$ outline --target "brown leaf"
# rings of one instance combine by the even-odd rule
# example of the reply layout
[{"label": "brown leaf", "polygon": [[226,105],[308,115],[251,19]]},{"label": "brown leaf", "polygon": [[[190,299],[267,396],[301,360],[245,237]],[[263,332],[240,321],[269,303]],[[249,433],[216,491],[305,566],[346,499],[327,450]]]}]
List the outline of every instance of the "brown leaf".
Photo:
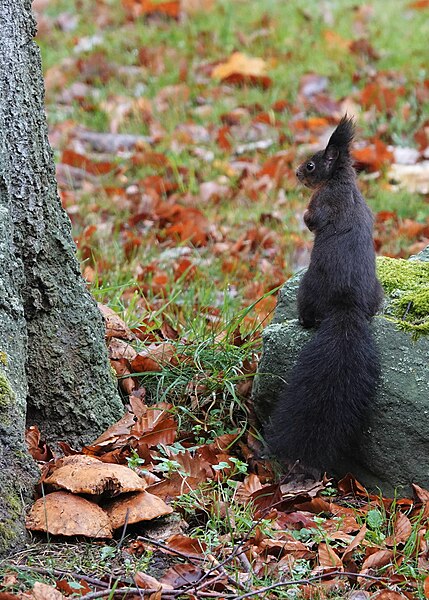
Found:
[{"label": "brown leaf", "polygon": [[178,589],[182,586],[195,583],[202,577],[202,571],[199,567],[186,562],[185,564],[177,564],[167,570],[161,579],[161,583],[169,585],[174,589]]},{"label": "brown leaf", "polygon": [[137,353],[131,345],[122,339],[115,338],[111,338],[108,345],[108,350],[109,358],[114,360],[118,360],[123,358],[129,361],[134,360],[137,355]]},{"label": "brown leaf", "polygon": [[374,594],[371,598],[371,600],[403,600],[407,598],[408,597],[398,592],[391,590],[386,589],[378,592]]},{"label": "brown leaf", "polygon": [[159,344],[152,344],[137,354],[133,360],[131,360],[131,368],[136,373],[151,371],[155,371],[157,372],[161,371],[164,366],[170,363],[172,358],[176,355],[176,350],[173,344],[167,342],[163,342]]},{"label": "brown leaf", "polygon": [[135,335],[131,331],[130,329],[120,317],[109,307],[98,302],[98,307],[102,314],[105,320],[106,334],[106,338],[118,338],[127,340],[131,340],[135,339]]},{"label": "brown leaf", "polygon": [[423,10],[429,8],[429,0],[416,0],[410,3],[409,2],[408,7],[415,10]]},{"label": "brown leaf", "polygon": [[148,486],[147,490],[152,493],[165,500],[170,499],[175,499],[177,496],[188,493],[193,490],[197,489],[201,482],[200,478],[185,477],[177,472],[173,472],[169,478],[170,479],[165,479],[158,483]]},{"label": "brown leaf", "polygon": [[343,569],[343,564],[341,559],[336,553],[328,544],[324,543],[320,543],[318,548],[318,552],[319,564],[323,567],[333,568],[339,569]]},{"label": "brown leaf", "polygon": [[79,582],[80,587],[81,588],[77,589],[71,586],[66,579],[56,580],[56,588],[67,596],[78,594],[79,595],[83,595],[91,592],[91,588],[89,586],[87,582],[81,579]]},{"label": "brown leaf", "polygon": [[47,462],[53,458],[52,452],[45,442],[41,441],[41,434],[39,428],[36,426],[30,426],[26,431],[25,437],[28,450],[34,460],[42,462]]},{"label": "brown leaf", "polygon": [[177,424],[171,416],[169,412],[171,405],[164,403],[159,403],[155,406],[151,407],[145,407],[145,412],[137,420],[131,431],[140,441],[152,446],[159,444],[169,445],[174,442],[176,436]]},{"label": "brown leaf", "polygon": [[37,500],[30,510],[26,520],[26,527],[32,531],[41,531],[56,535],[74,536],[79,535],[95,538],[112,538],[111,525],[107,514],[97,505],[79,496],[64,492],[54,492]]},{"label": "brown leaf", "polygon": [[412,532],[412,526],[410,521],[408,517],[402,512],[397,512],[396,517],[393,535],[386,539],[385,542],[388,546],[393,545],[399,544],[407,542]]},{"label": "brown leaf", "polygon": [[135,585],[144,590],[151,589],[157,589],[161,591],[164,590],[173,590],[172,586],[167,584],[163,584],[153,577],[143,572],[139,571],[134,576]]},{"label": "brown leaf", "polygon": [[355,549],[359,547],[360,543],[364,540],[366,535],[367,529],[366,525],[364,525],[359,532],[344,550],[342,557],[342,561],[347,561],[351,557],[352,553]]},{"label": "brown leaf", "polygon": [[252,473],[245,477],[243,482],[238,484],[235,494],[235,501],[240,504],[245,504],[249,502],[253,493],[263,488],[260,480],[258,476]]},{"label": "brown leaf", "polygon": [[63,151],[61,162],[66,165],[79,168],[93,175],[103,175],[109,173],[117,168],[114,163],[104,162],[94,162],[87,157],[69,149]]},{"label": "brown leaf", "polygon": [[361,103],[364,108],[369,109],[374,105],[379,112],[392,112],[395,108],[399,98],[404,95],[405,91],[403,87],[386,87],[375,81],[367,84],[361,92],[360,97]]},{"label": "brown leaf", "polygon": [[417,498],[424,504],[428,503],[429,501],[429,491],[413,483],[412,487]]},{"label": "brown leaf", "polygon": [[161,516],[172,513],[174,510],[158,497],[145,491],[114,499],[104,504],[103,508],[107,513],[110,519],[113,529],[117,529],[126,523],[131,524],[143,521],[149,521]]},{"label": "brown leaf", "polygon": [[204,541],[195,538],[191,538],[187,536],[178,534],[172,536],[166,541],[166,545],[173,550],[175,550],[185,554],[189,556],[189,557],[200,558],[206,554],[207,550],[207,546]]},{"label": "brown leaf", "polygon": [[425,598],[429,599],[429,576],[427,576],[424,580],[423,588],[424,590]]},{"label": "brown leaf", "polygon": [[160,14],[166,16],[174,18],[178,18],[180,11],[180,0],[159,1],[145,0],[122,0],[122,4],[127,13],[130,17],[135,18],[146,15]]},{"label": "brown leaf", "polygon": [[93,453],[88,451],[94,451],[98,449],[96,447],[110,446],[119,438],[130,435],[131,428],[135,423],[135,415],[128,411],[120,420],[112,425],[99,437],[89,446],[86,447],[82,450],[86,453]]},{"label": "brown leaf", "polygon": [[35,582],[34,586],[31,592],[30,600],[65,600],[65,596],[58,590],[54,587],[50,585],[43,583],[39,582]]},{"label": "brown leaf", "polygon": [[53,472],[51,476],[46,479],[45,483],[51,485],[55,488],[62,488],[74,493],[97,495],[104,494],[110,496],[115,496],[121,493],[139,491],[143,491],[145,487],[144,481],[131,469],[122,465],[104,463],[90,456],[80,455],[65,457],[62,461],[63,464]]},{"label": "brown leaf", "polygon": [[391,562],[393,558],[393,552],[390,550],[379,550],[367,557],[362,565],[361,572],[363,572],[369,569],[376,569],[385,566]]}]

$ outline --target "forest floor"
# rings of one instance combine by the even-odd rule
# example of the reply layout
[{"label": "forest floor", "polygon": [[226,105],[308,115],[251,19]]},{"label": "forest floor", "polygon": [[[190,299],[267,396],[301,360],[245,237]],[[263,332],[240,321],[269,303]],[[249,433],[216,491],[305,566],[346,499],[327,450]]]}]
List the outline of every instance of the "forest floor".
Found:
[{"label": "forest floor", "polygon": [[[242,0],[34,0],[46,87],[46,108],[61,200],[70,217],[85,279],[107,317],[110,358],[129,408],[127,426],[122,422],[85,449],[83,453],[130,466],[144,478],[151,491],[174,508],[173,516],[160,517],[164,533],[153,523],[133,530],[127,520],[113,543],[37,539],[2,572],[2,590],[21,595],[38,583],[31,597],[54,598],[52,585],[64,596],[179,598],[370,598],[429,598],[429,566],[427,522],[429,493],[416,487],[416,499],[388,499],[370,494],[351,477],[338,483],[325,479],[314,486],[276,480],[276,466],[261,458],[262,444],[253,426],[250,391],[261,349],[261,333],[272,317],[279,285],[308,263],[312,237],[301,220],[310,195],[296,183],[295,168],[308,153],[322,146],[343,114],[355,115],[358,129],[354,152],[361,190],[375,214],[375,241],[378,254],[405,258],[429,245],[429,141],[429,75],[428,71],[429,1],[397,2]],[[50,452],[32,431],[32,451],[44,464],[45,480],[55,467]],[[158,410],[147,411],[156,400]]]}]

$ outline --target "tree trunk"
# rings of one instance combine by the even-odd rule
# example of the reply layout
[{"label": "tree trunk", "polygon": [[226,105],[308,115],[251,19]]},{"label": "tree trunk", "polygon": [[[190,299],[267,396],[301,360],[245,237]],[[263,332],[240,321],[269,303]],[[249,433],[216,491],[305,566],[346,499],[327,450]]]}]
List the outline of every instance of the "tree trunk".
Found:
[{"label": "tree trunk", "polygon": [[[87,443],[122,414],[122,406],[107,359],[102,318],[81,277],[68,218],[63,210],[57,192],[52,152],[49,145],[43,103],[44,93],[39,50],[33,41],[35,23],[31,13],[31,0],[2,0],[0,6],[0,332],[0,551],[11,545],[22,530],[22,519],[18,522],[15,509],[21,510],[21,499],[6,485],[25,488],[24,501],[31,492],[34,469],[25,451],[24,440],[25,406],[27,400],[27,423],[38,424],[50,441],[62,439],[72,444]],[[13,520],[17,521],[17,526],[2,534],[3,523]]]}]

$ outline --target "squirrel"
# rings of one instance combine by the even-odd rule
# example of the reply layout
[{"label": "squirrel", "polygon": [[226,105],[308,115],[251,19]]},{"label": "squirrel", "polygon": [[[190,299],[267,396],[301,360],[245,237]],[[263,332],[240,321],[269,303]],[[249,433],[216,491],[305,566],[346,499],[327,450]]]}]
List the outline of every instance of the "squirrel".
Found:
[{"label": "squirrel", "polygon": [[350,148],[355,132],[354,121],[345,115],[331,136],[325,149],[318,152],[299,166],[296,172],[298,180],[314,191],[304,217],[305,224],[315,235],[309,266],[300,283],[297,300],[300,324],[305,328],[316,328],[315,334],[302,350],[265,428],[265,438],[269,448],[280,459],[298,460],[303,466],[333,471],[344,453],[350,452],[357,437],[363,426],[368,407],[374,397],[380,372],[379,357],[370,329],[370,321],[379,308],[383,297],[382,288],[376,276],[372,214],[358,188]]}]

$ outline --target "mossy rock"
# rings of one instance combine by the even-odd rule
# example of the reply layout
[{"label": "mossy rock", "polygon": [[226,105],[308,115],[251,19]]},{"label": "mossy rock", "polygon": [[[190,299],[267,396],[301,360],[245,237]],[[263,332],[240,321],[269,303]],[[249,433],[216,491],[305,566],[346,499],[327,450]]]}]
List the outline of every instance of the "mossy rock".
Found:
[{"label": "mossy rock", "polygon": [[[336,472],[338,477],[350,471],[365,485],[374,490],[381,489],[384,494],[392,494],[397,490],[400,495],[410,494],[412,482],[429,488],[429,336],[425,335],[429,328],[429,306],[425,311],[426,291],[429,287],[429,261],[427,253],[409,261],[385,258],[378,259],[378,274],[387,295],[382,314],[374,318],[372,325],[382,364],[382,374],[379,389],[358,447],[354,449],[353,456],[344,457]],[[296,296],[302,272],[285,283],[280,293],[278,303],[272,324],[265,329],[263,336],[263,352],[253,390],[256,411],[262,422],[267,420],[300,350],[313,333],[300,327],[297,319]]]}]

